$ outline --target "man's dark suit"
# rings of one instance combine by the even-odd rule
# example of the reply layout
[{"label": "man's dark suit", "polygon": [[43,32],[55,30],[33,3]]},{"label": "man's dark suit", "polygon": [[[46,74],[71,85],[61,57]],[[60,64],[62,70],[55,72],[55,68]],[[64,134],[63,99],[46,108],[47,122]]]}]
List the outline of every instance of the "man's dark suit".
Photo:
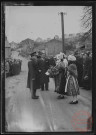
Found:
[{"label": "man's dark suit", "polygon": [[41,70],[40,75],[40,81],[41,89],[44,90],[44,83],[45,85],[45,89],[48,90],[49,77],[45,74],[49,67],[49,63],[48,59],[44,59],[40,58],[39,60],[38,58],[38,62],[39,70]]}]

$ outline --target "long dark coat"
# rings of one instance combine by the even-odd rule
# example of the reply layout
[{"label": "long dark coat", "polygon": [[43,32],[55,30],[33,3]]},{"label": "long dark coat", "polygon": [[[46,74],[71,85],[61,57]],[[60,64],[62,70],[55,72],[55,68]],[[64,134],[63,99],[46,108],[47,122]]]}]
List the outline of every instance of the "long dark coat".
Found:
[{"label": "long dark coat", "polygon": [[40,58],[38,60],[38,66],[40,71],[41,69],[41,72],[39,74],[40,80],[40,84],[44,83],[45,81],[45,64],[44,59]]},{"label": "long dark coat", "polygon": [[91,63],[90,62],[90,58],[88,56],[83,62],[83,78],[90,73],[87,72],[89,72],[89,68]]},{"label": "long dark coat", "polygon": [[[39,73],[38,68],[37,61],[36,61],[33,59],[29,61],[28,64],[28,73],[27,84],[27,88],[30,88],[30,90],[32,85],[32,89],[38,89],[40,87],[39,84],[40,86],[39,81],[38,71]],[[35,79],[33,82],[32,79]]]},{"label": "long dark coat", "polygon": [[83,58],[80,58],[79,56],[77,57],[76,58],[76,63],[78,74],[78,80],[79,86],[82,86],[82,82],[83,72]]},{"label": "long dark coat", "polygon": [[49,64],[47,59],[45,59],[39,58],[38,60],[38,64],[39,70],[41,70],[40,74],[39,72],[40,80],[40,84],[45,84],[43,83],[49,82],[49,77],[45,74],[49,67]]},{"label": "long dark coat", "polygon": [[[45,73],[46,73],[49,68],[50,65],[49,60],[48,58],[45,58]],[[45,74],[45,83],[48,83],[49,81],[49,76],[48,76]]]},{"label": "long dark coat", "polygon": [[[91,85],[91,80],[92,82],[91,77],[91,71],[92,67],[90,66],[92,66],[92,62],[89,56],[87,59],[86,57],[86,60],[84,62],[83,73],[83,77],[84,87],[90,89]],[[88,76],[88,79],[86,80],[84,80],[85,75],[86,76]]]}]

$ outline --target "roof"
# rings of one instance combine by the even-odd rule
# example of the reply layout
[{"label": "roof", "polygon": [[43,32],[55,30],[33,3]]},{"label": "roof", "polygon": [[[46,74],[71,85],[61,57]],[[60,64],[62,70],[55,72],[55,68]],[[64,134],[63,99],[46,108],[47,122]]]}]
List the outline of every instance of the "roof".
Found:
[{"label": "roof", "polygon": [[58,42],[62,43],[63,42],[57,39],[51,39],[51,40],[45,43],[45,44],[53,42]]},{"label": "roof", "polygon": [[39,47],[37,46],[44,45],[44,42],[34,42],[34,46]]}]

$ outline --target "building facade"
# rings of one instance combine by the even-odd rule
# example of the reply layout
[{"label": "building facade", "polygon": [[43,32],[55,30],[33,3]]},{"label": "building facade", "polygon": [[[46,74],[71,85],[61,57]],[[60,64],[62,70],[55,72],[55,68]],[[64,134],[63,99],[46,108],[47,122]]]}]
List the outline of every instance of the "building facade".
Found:
[{"label": "building facade", "polygon": [[54,39],[51,40],[45,43],[40,44],[39,42],[38,46],[35,42],[34,47],[35,45],[34,51],[42,51],[46,53],[46,55],[51,56],[55,56],[55,55],[60,53],[61,51],[62,53],[62,41],[59,40],[54,38]]},{"label": "building facade", "polygon": [[55,56],[55,55],[60,53],[61,51],[62,53],[62,41],[60,41],[54,38],[54,39],[51,40],[46,43],[45,42],[46,50],[47,53],[50,57],[50,55]]}]

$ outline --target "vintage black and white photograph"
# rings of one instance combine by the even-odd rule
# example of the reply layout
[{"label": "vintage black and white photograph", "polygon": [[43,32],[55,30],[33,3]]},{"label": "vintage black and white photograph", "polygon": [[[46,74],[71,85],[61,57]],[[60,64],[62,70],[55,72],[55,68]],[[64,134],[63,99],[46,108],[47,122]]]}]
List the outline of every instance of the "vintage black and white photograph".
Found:
[{"label": "vintage black and white photograph", "polygon": [[5,17],[5,60],[2,56],[2,75],[3,73],[3,66],[5,61],[5,116],[6,132],[84,132],[88,132],[92,131],[92,6],[86,6],[82,5],[78,6],[74,5],[66,6],[35,6],[15,5],[11,6],[6,4],[4,9]]}]

